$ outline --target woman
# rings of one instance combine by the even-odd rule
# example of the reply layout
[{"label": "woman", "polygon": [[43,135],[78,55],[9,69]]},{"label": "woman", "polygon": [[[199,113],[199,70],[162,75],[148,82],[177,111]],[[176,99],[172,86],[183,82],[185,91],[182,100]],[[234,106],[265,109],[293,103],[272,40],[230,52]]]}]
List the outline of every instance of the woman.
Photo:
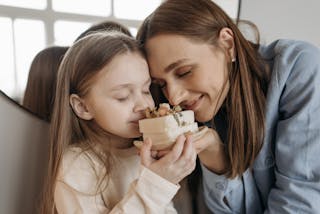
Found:
[{"label": "woman", "polygon": [[266,46],[248,41],[229,17],[216,5],[210,0],[172,0],[166,1],[145,20],[137,36],[146,53],[153,82],[158,84],[165,96],[172,105],[178,105],[194,111],[197,121],[204,123],[212,128],[204,138],[194,143],[201,163],[205,201],[211,211],[217,213],[316,213],[320,208],[320,163],[316,160],[320,150],[320,87],[320,51],[316,47],[301,41],[278,40]]}]

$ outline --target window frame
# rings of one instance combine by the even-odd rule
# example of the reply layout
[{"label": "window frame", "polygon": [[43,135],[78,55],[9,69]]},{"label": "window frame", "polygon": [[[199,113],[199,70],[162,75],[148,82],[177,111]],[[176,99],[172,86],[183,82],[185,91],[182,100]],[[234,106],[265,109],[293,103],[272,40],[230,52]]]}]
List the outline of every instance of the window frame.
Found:
[{"label": "window frame", "polygon": [[18,85],[18,75],[16,54],[15,39],[14,21],[17,19],[30,19],[44,21],[45,43],[45,47],[55,45],[54,30],[54,23],[57,21],[85,22],[93,24],[108,20],[117,22],[123,25],[131,28],[132,27],[138,29],[142,21],[139,20],[122,19],[114,16],[114,1],[116,0],[111,0],[110,3],[111,8],[110,11],[110,15],[106,16],[100,16],[83,14],[75,13],[61,12],[53,10],[52,5],[52,0],[47,0],[47,7],[43,9],[38,9],[26,8],[14,6],[0,5],[0,16],[5,17],[11,19],[12,26],[13,56],[13,61],[14,85],[15,90],[14,90],[13,94],[8,95],[20,102],[23,96],[24,90],[25,89],[19,90]]}]

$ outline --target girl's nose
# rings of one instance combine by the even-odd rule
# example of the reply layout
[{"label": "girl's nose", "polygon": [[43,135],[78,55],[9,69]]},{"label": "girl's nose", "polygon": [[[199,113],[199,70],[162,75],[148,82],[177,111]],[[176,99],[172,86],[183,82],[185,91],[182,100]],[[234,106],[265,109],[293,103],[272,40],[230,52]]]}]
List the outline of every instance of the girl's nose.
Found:
[{"label": "girl's nose", "polygon": [[149,108],[153,108],[155,105],[153,100],[151,96],[150,94],[150,96],[146,96],[142,94],[143,95],[138,96],[135,106],[133,110],[134,110],[134,112],[144,111],[145,109],[149,107]]}]

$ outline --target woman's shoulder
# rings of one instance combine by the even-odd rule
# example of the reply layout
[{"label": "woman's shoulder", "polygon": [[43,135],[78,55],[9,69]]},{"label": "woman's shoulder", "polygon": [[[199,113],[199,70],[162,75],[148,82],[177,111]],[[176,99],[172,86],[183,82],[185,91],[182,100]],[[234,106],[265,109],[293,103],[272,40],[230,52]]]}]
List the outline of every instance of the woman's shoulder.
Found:
[{"label": "woman's shoulder", "polygon": [[[260,47],[260,52],[263,58],[267,60],[270,64],[272,72],[271,81],[276,81],[280,87],[285,85],[290,78],[296,79],[300,80],[294,82],[300,82],[320,75],[320,49],[316,46],[308,42],[304,41],[292,40],[281,39],[275,41],[269,45]],[[304,79],[300,79],[301,76]]]},{"label": "woman's shoulder", "polygon": [[306,54],[312,56],[310,60],[312,60],[320,57],[320,48],[306,41],[295,40],[283,39],[279,39],[267,45],[261,45],[260,50],[260,52],[264,58],[269,59],[275,59],[282,58],[282,60],[286,60],[291,61],[302,54]]}]

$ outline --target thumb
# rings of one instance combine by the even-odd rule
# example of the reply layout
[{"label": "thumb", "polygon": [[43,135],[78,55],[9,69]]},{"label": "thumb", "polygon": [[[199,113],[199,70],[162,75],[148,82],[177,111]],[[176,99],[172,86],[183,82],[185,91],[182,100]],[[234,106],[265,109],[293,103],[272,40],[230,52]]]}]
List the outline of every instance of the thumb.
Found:
[{"label": "thumb", "polygon": [[142,165],[146,166],[147,168],[153,161],[153,160],[151,152],[152,142],[150,138],[147,138],[144,142],[141,148],[140,153],[141,161]]}]

